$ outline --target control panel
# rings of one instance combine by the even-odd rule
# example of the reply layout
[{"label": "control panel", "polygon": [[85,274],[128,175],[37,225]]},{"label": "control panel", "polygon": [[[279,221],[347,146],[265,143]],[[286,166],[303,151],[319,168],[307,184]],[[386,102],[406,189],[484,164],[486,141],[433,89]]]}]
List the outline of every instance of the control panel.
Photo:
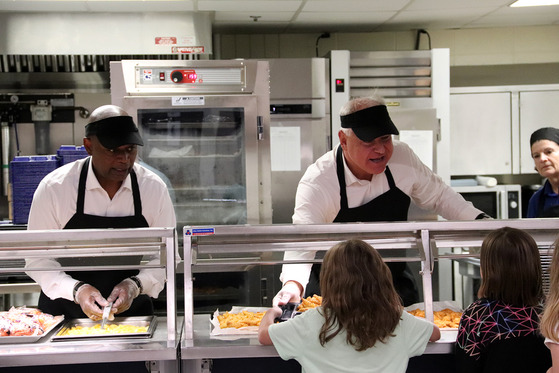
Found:
[{"label": "control panel", "polygon": [[203,67],[199,68],[191,67],[174,67],[136,66],[135,82],[136,88],[185,88],[196,90],[197,88],[202,89],[206,89],[210,86],[228,87],[242,91],[246,84],[245,67]]},{"label": "control panel", "polygon": [[[175,70],[170,73],[170,77],[173,82],[176,83],[195,83],[197,79],[197,74],[195,70],[191,69],[181,69],[183,70],[178,69],[180,70]],[[161,79],[165,80],[165,73],[161,71],[160,76],[160,81]]]}]

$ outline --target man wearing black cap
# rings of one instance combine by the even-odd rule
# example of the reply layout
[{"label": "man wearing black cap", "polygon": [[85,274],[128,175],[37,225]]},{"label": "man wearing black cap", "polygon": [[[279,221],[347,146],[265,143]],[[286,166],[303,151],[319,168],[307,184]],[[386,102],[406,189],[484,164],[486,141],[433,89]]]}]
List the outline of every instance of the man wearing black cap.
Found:
[{"label": "man wearing black cap", "polygon": [[535,164],[535,168],[541,176],[547,179],[542,187],[530,198],[527,211],[527,218],[559,217],[559,129],[551,127],[544,127],[533,132],[530,138],[531,154]]},{"label": "man wearing black cap", "polygon": [[[173,207],[165,183],[155,174],[135,162],[139,146],[144,144],[132,117],[119,107],[111,105],[105,105],[93,111],[85,131],[84,146],[90,156],[63,166],[53,171],[42,180],[35,193],[29,215],[28,230],[52,229],[123,228],[150,227],[176,227],[176,220]],[[27,274],[40,285],[42,290],[39,301],[39,308],[44,312],[56,315],[63,314],[68,318],[79,318],[88,317],[94,320],[101,320],[104,306],[113,301],[111,313],[123,316],[153,314],[153,307],[150,297],[156,298],[164,286],[165,272],[159,268],[121,271],[77,271],[67,272],[55,271],[43,272],[31,271]],[[33,259],[26,260],[26,268],[57,267],[61,264],[79,265],[74,258],[61,258],[57,260]],[[133,257],[130,262],[121,264],[139,264],[141,257]],[[155,261],[159,258],[148,258]]]},{"label": "man wearing black cap", "polygon": [[[411,200],[421,208],[431,210],[450,220],[472,220],[486,216],[447,185],[423,163],[405,143],[392,140],[392,135],[397,135],[398,131],[391,119],[381,97],[368,98],[357,98],[346,103],[340,112],[342,129],[338,133],[340,145],[320,158],[308,168],[298,185],[293,220],[293,224],[318,224],[341,222],[406,221]],[[274,299],[274,305],[282,305],[290,301],[297,302],[306,289],[309,296],[319,288],[312,288],[315,276],[310,274],[311,264],[284,264],[280,279],[284,285]],[[404,305],[408,305],[418,300],[416,286],[404,263],[390,263],[396,288],[403,299]],[[286,252],[283,260],[308,260],[314,258],[314,252]]]}]

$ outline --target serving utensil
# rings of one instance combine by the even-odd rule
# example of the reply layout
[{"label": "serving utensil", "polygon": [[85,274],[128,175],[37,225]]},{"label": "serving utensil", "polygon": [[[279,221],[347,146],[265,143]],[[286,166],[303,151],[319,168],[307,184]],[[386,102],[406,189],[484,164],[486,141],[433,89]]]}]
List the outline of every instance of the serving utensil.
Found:
[{"label": "serving utensil", "polygon": [[103,330],[110,315],[110,313],[113,303],[111,302],[104,308],[102,318],[101,325],[101,329]]}]

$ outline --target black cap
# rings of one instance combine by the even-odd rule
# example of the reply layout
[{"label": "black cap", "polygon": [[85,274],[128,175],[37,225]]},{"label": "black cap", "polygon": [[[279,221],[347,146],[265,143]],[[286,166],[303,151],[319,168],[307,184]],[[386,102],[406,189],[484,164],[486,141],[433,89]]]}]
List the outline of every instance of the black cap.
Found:
[{"label": "black cap", "polygon": [[549,140],[554,142],[559,145],[559,129],[551,127],[545,127],[537,130],[533,132],[530,138],[530,146],[531,146],[536,142],[542,140]]},{"label": "black cap", "polygon": [[340,116],[342,128],[351,128],[358,138],[366,142],[372,141],[376,138],[389,134],[399,135],[399,132],[389,116],[387,108],[385,105],[377,105],[360,110],[350,114]]},{"label": "black cap", "polygon": [[114,116],[106,118],[87,124],[85,128],[85,137],[95,135],[103,146],[108,149],[114,149],[123,145],[135,144],[138,145],[143,145],[143,141],[135,124],[131,116]]}]

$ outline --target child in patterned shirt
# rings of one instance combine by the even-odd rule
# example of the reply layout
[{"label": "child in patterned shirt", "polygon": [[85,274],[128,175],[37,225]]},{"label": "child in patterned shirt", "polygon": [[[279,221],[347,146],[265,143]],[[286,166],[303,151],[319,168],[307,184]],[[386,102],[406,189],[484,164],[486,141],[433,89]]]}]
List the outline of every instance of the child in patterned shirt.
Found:
[{"label": "child in patterned shirt", "polygon": [[503,227],[488,234],[481,245],[480,260],[481,285],[478,292],[478,299],[468,306],[461,317],[455,353],[457,372],[471,373],[480,372],[519,372],[544,373],[551,365],[550,355],[539,332],[539,316],[542,311],[543,290],[542,283],[542,273],[538,248],[534,239],[525,231],[508,227]]}]

